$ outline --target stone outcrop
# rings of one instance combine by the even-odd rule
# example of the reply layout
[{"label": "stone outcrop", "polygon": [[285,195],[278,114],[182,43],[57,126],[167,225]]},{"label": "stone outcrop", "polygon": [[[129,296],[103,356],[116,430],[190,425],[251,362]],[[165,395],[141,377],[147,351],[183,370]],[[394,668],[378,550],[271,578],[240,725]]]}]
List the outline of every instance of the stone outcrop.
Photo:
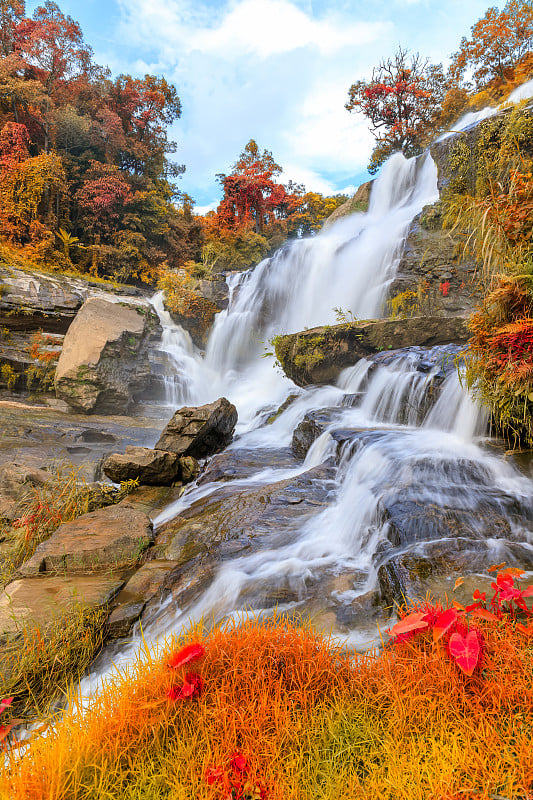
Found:
[{"label": "stone outcrop", "polygon": [[[43,330],[49,332],[65,334],[78,311],[89,297],[105,298],[115,293],[117,289],[110,284],[75,278],[58,273],[43,273],[33,270],[24,270],[1,265],[0,270],[0,326],[8,328],[12,331],[19,330],[24,332]],[[120,296],[138,297],[142,295],[139,289],[129,286],[120,286]]]},{"label": "stone outcrop", "polygon": [[388,296],[387,311],[393,312],[394,299],[404,292],[409,291],[415,294],[419,313],[430,316],[468,316],[481,299],[480,290],[479,269],[473,260],[463,255],[464,240],[442,228],[442,205],[439,201],[431,206],[426,206],[420,214],[411,223],[394,279],[389,288]]},{"label": "stone outcrop", "polygon": [[373,320],[313,328],[299,333],[280,336],[275,339],[276,356],[286,375],[300,386],[334,383],[343,369],[353,365],[362,358],[384,351],[412,346],[428,347],[441,344],[454,343],[461,344],[468,340],[467,320],[461,317],[418,317],[405,319]]},{"label": "stone outcrop", "polygon": [[57,619],[76,608],[95,609],[108,605],[119,591],[124,582],[120,575],[109,573],[105,575],[84,575],[22,578],[11,582],[0,596],[0,640],[10,634],[17,634],[24,626],[37,627],[43,632]]},{"label": "stone outcrop", "polygon": [[373,183],[373,179],[360,185],[353,196],[347,201],[337,208],[333,212],[326,220],[323,227],[326,228],[338,220],[356,212],[366,212],[369,206],[371,190]]},{"label": "stone outcrop", "polygon": [[170,485],[178,481],[185,483],[195,479],[199,472],[199,466],[195,459],[189,456],[183,457],[173,452],[133,446],[127,446],[124,454],[112,454],[107,457],[103,465],[103,470],[106,476],[115,483],[119,483],[137,478],[140,484],[160,486]]},{"label": "stone outcrop", "polygon": [[159,331],[159,323],[148,304],[135,306],[98,299],[89,299],[82,307],[69,329],[64,341],[55,376],[56,395],[77,411],[84,413],[125,413],[134,400],[135,394],[141,391],[150,378],[150,368],[147,353],[150,341]]},{"label": "stone outcrop", "polygon": [[163,431],[160,438],[156,444],[154,449],[169,451],[185,456],[192,456],[197,459],[206,457],[215,453],[219,452],[231,442],[237,419],[237,409],[226,398],[222,397],[212,403],[198,407],[183,407],[176,412]]},{"label": "stone outcrop", "polygon": [[86,514],[71,522],[62,523],[49,539],[39,545],[34,554],[20,569],[20,573],[26,577],[46,573],[56,574],[84,572],[109,568],[117,569],[135,563],[141,553],[153,540],[152,523],[146,514],[121,502],[121,504]]},{"label": "stone outcrop", "polygon": [[187,314],[181,314],[176,310],[168,309],[172,320],[188,331],[194,344],[201,349],[205,349],[210,331],[215,316],[218,312],[227,308],[229,301],[229,292],[227,284],[223,275],[213,275],[210,279],[188,278],[187,283],[187,290],[196,300],[197,313],[191,311]]}]

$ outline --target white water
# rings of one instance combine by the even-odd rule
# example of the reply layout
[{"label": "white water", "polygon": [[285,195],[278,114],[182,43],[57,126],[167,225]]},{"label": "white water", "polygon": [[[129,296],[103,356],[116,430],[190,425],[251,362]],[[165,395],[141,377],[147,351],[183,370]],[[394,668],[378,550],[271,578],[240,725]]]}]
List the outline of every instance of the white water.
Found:
[{"label": "white water", "polygon": [[[164,312],[160,295],[153,299],[165,329],[161,349],[167,353],[175,371],[166,399],[170,404],[202,404],[225,394],[237,407],[240,416],[235,440],[226,453],[255,452],[259,463],[254,473],[231,482],[235,493],[297,476],[337,456],[339,466],[324,480],[331,491],[327,505],[289,530],[278,529],[250,554],[241,553],[224,561],[199,599],[186,607],[177,607],[170,593],[157,612],[142,621],[146,640],[181,630],[199,618],[218,620],[249,606],[258,612],[273,605],[269,598],[281,589],[293,598],[284,607],[316,610],[317,604],[337,610],[376,586],[376,551],[387,538],[388,524],[383,509],[403,500],[445,508],[470,515],[473,533],[482,537],[483,509],[510,517],[509,508],[531,507],[532,484],[505,461],[480,449],[474,439],[485,430],[485,414],[462,389],[455,370],[450,370],[435,403],[430,392],[444,378],[442,365],[455,354],[439,347],[428,354],[414,348],[379,365],[363,360],[340,376],[338,385],[298,389],[274,367],[272,356],[263,357],[267,341],[273,335],[336,322],[335,306],[360,318],[378,317],[395,272],[410,221],[424,206],[437,200],[436,169],[431,159],[407,161],[398,154],[386,164],[373,190],[369,212],[345,218],[312,239],[297,241],[247,273],[230,277],[231,300],[228,309],[217,316],[204,356]],[[305,462],[282,467],[275,462],[280,449],[289,447],[294,429],[308,411],[330,408],[326,429],[309,451]],[[128,663],[140,648],[138,636],[106,653],[80,688],[88,694],[110,667],[110,656],[117,665]],[[208,483],[191,487],[154,521],[157,528],[197,501],[217,491],[222,484]],[[512,535],[533,552],[531,529],[526,514],[515,513],[509,523]],[[375,625],[340,626],[344,635],[356,645],[371,641],[375,634]],[[268,426],[266,419],[292,391],[298,397]],[[506,556],[508,542],[493,538],[486,544],[496,556]]]}]

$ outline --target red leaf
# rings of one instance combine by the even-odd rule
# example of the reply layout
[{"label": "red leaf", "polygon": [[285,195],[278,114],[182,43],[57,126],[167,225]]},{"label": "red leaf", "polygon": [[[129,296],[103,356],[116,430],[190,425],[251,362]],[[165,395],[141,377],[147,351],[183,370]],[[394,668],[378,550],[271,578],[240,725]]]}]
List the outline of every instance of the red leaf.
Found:
[{"label": "red leaf", "polygon": [[4,709],[8,707],[12,702],[14,698],[10,697],[0,701],[0,713],[2,713]]},{"label": "red leaf", "polygon": [[533,585],[532,585],[530,586],[529,586],[524,590],[522,592],[522,597],[533,597]]},{"label": "red leaf", "polygon": [[456,621],[458,617],[457,610],[454,608],[450,608],[440,614],[433,627],[433,638],[435,642],[439,640],[452,626]]},{"label": "red leaf", "polygon": [[200,659],[205,654],[205,649],[200,643],[193,643],[188,645],[187,645],[170,657],[167,663],[167,667],[175,669],[184,665]]},{"label": "red leaf", "polygon": [[501,564],[496,565],[492,565],[492,566],[488,568],[488,572],[491,573],[499,570],[506,566],[506,562],[502,562]]},{"label": "red leaf", "polygon": [[398,622],[390,629],[388,631],[388,636],[393,637],[413,630],[422,629],[428,627],[428,623],[424,620],[425,612],[416,612],[408,615]]},{"label": "red leaf", "polygon": [[180,687],[176,686],[173,686],[167,691],[166,696],[171,700],[182,700],[199,696],[201,694],[204,684],[203,679],[195,673],[188,672],[184,682]]},{"label": "red leaf", "polygon": [[478,636],[476,632],[471,629],[465,637],[457,632],[453,633],[449,641],[449,651],[459,667],[466,675],[471,675],[475,669],[479,661],[481,651]]}]

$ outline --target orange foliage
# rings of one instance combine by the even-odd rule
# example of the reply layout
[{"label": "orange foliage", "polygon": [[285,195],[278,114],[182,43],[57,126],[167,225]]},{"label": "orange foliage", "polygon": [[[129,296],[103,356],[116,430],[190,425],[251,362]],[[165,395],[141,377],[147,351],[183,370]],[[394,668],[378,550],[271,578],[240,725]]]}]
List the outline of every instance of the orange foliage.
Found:
[{"label": "orange foliage", "polygon": [[471,39],[463,37],[459,51],[454,54],[450,71],[451,76],[454,81],[460,80],[467,69],[472,68],[475,82],[478,90],[495,80],[501,85],[520,81],[527,72],[527,65],[531,63],[533,52],[533,8],[531,3],[520,0],[508,0],[503,10],[499,11],[497,7],[490,7],[484,16],[471,29]]},{"label": "orange foliage", "polygon": [[[531,612],[521,604],[533,591],[519,586],[517,569],[498,573],[490,612],[481,592],[469,610],[425,602],[403,610],[404,620],[390,631],[401,631],[382,651],[353,657],[338,644],[282,618],[230,622],[207,633],[200,644],[198,630],[158,654],[146,651],[143,662],[109,681],[81,718],[71,710],[49,738],[36,739],[22,760],[13,758],[0,783],[0,791],[11,800],[35,800],[120,796],[161,797],[136,784],[140,767],[145,788],[150,774],[145,768],[153,758],[159,792],[179,786],[178,798],[264,800],[304,800],[311,798],[411,800],[457,798],[485,800],[497,794],[514,799],[533,791],[533,753],[531,749],[533,694],[533,652],[528,642],[530,626],[521,623]],[[197,672],[182,674],[194,660]]]}]

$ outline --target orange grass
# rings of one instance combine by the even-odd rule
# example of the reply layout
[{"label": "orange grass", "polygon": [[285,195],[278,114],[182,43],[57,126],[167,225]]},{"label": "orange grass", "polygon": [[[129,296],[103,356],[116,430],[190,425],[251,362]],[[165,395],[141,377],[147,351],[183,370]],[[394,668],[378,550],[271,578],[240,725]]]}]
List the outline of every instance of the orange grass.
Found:
[{"label": "orange grass", "polygon": [[[474,623],[485,639],[484,663],[471,677],[461,672],[441,644],[424,631],[379,653],[350,657],[335,643],[280,617],[273,619],[247,619],[240,625],[231,622],[206,634],[198,628],[159,649],[147,649],[135,665],[111,678],[81,717],[77,701],[47,738],[36,738],[29,752],[20,759],[13,755],[0,780],[0,796],[7,799],[50,800],[150,800],[154,798],[272,800],[306,798],[393,798],[442,800],[499,797],[524,799],[533,793],[533,653],[532,638],[516,630],[514,621]],[[206,685],[199,698],[171,702],[165,694],[180,682],[184,671],[169,668],[169,657],[183,644],[202,640],[206,656],[188,668],[200,673]],[[248,767],[240,783],[206,782],[206,772],[215,768],[230,776],[233,755],[244,755]]]}]

